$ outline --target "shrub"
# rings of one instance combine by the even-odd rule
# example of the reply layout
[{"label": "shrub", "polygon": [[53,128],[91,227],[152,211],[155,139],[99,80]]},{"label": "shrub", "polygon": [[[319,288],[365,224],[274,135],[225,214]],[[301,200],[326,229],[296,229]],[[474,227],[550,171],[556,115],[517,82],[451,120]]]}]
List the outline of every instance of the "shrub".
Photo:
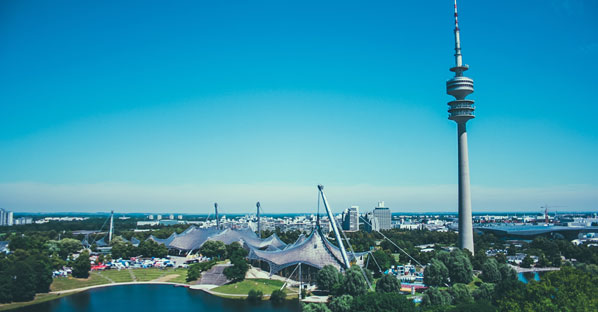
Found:
[{"label": "shrub", "polygon": [[269,299],[275,303],[279,303],[283,302],[286,298],[286,295],[284,291],[279,289],[277,289],[273,291]]},{"label": "shrub", "polygon": [[254,303],[258,302],[262,300],[263,295],[262,291],[258,290],[251,289],[248,293],[247,300]]}]

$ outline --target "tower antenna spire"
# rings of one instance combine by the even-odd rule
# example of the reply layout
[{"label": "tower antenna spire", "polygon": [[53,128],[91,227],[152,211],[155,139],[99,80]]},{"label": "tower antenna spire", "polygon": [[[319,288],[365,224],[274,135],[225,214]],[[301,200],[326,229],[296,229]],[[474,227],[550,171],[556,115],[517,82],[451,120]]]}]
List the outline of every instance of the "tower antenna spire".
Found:
[{"label": "tower antenna spire", "polygon": [[468,65],[463,65],[462,58],[460,40],[460,31],[458,21],[458,17],[457,0],[454,0],[454,10],[455,26],[454,30],[455,44],[455,67],[450,70],[454,71],[458,76],[462,76],[462,72],[468,69]]}]

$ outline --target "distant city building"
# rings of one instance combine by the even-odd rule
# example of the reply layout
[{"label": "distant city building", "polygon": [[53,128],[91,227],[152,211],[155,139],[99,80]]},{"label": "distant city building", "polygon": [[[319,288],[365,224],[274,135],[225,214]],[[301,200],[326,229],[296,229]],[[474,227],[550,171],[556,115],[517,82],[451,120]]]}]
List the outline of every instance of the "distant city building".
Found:
[{"label": "distant city building", "polygon": [[0,226],[11,226],[14,224],[13,217],[13,212],[11,211],[7,211],[1,208],[0,209]]},{"label": "distant city building", "polygon": [[172,214],[170,214],[169,217],[170,220],[174,220],[174,215]]},{"label": "distant city building", "polygon": [[370,212],[365,215],[364,229],[368,232],[377,231],[381,230],[380,229],[379,220],[375,217],[373,212]]},{"label": "distant city building", "polygon": [[183,218],[183,216],[182,215],[178,215],[177,219],[178,217],[178,220],[182,220]]},{"label": "distant city building", "polygon": [[150,214],[148,217],[149,220],[154,220],[154,215]]},{"label": "distant city building", "polygon": [[30,217],[23,217],[15,219],[14,220],[14,225],[20,225],[31,224],[33,223],[33,219]]},{"label": "distant city building", "polygon": [[388,230],[392,228],[391,219],[391,213],[389,208],[384,206],[385,205],[384,201],[380,201],[379,203],[378,201],[378,206],[374,208],[373,215],[378,221],[380,231],[381,230]]},{"label": "distant city building", "polygon": [[351,207],[347,209],[343,212],[342,219],[342,226],[343,230],[348,231],[358,231],[359,229],[359,207],[357,206],[351,206]]},{"label": "distant city building", "polygon": [[157,215],[156,219],[157,217],[157,220],[161,220],[162,219],[162,215]]}]

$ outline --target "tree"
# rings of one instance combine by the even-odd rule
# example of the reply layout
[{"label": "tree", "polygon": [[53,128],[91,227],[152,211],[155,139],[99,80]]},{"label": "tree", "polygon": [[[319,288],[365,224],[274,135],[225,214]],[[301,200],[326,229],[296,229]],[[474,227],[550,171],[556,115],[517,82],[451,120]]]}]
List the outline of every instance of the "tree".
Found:
[{"label": "tree", "polygon": [[473,302],[473,298],[468,288],[465,284],[460,283],[456,283],[449,288],[449,292],[453,298],[453,304],[464,304],[471,303]]},{"label": "tree", "polygon": [[251,289],[248,293],[247,300],[253,303],[255,303],[261,301],[263,296],[263,292],[261,290],[257,290]]},{"label": "tree", "polygon": [[345,275],[343,281],[343,289],[344,293],[348,294],[354,297],[361,295],[367,292],[367,288],[366,281],[362,273],[358,267],[353,266],[345,272]]},{"label": "tree", "polygon": [[498,308],[502,311],[598,311],[598,288],[595,287],[598,283],[598,277],[571,267],[564,267],[559,271],[555,271],[548,273],[538,282],[529,283],[526,287],[508,292],[503,298],[498,299]]},{"label": "tree", "polygon": [[485,252],[484,249],[479,249],[479,246],[477,250],[478,251],[476,251],[472,260],[471,261],[472,265],[475,270],[482,270],[482,267],[483,265],[486,261],[488,257],[487,257]]},{"label": "tree", "polygon": [[398,279],[393,275],[391,275],[385,274],[376,284],[376,292],[389,293],[398,293],[400,290],[401,286]]},{"label": "tree", "polygon": [[530,268],[534,263],[533,259],[528,255],[526,255],[526,256],[522,261],[520,266],[523,268]]},{"label": "tree", "polygon": [[490,283],[482,283],[472,294],[475,300],[478,301],[485,301],[492,302],[494,294],[495,289],[495,285]]},{"label": "tree", "polygon": [[469,256],[461,250],[458,249],[453,251],[449,254],[441,253],[439,255],[439,259],[444,263],[447,268],[449,272],[450,284],[458,283],[462,283],[466,284],[470,283],[473,279],[473,268],[470,261]]},{"label": "tree", "polygon": [[330,301],[329,307],[332,312],[350,312],[351,310],[351,306],[353,301],[353,297],[350,295],[345,294],[341,296],[335,297]]},{"label": "tree", "polygon": [[46,293],[50,291],[50,286],[53,282],[52,269],[52,264],[50,259],[46,253],[42,253],[38,250],[34,250],[27,259],[20,260],[29,262],[34,274],[36,289],[35,287],[36,292],[41,293]]},{"label": "tree", "polygon": [[244,258],[248,255],[248,251],[238,242],[234,242],[226,246],[226,258],[232,259],[237,257]]},{"label": "tree", "polygon": [[413,301],[409,300],[403,295],[396,293],[387,293],[369,292],[353,299],[351,309],[352,311],[367,312],[386,312],[405,311],[405,312],[417,310]]},{"label": "tree", "polygon": [[539,256],[537,264],[534,266],[541,268],[542,268],[550,266],[550,263],[548,259],[544,253],[543,253]]},{"label": "tree", "polygon": [[501,274],[498,268],[498,263],[494,258],[490,258],[486,260],[486,261],[482,266],[482,273],[480,277],[484,282],[491,283],[496,283],[500,281],[501,279]]},{"label": "tree", "polygon": [[199,263],[196,263],[189,266],[187,272],[186,281],[189,282],[197,280],[200,276],[201,270],[200,272],[200,267]]},{"label": "tree", "polygon": [[8,303],[12,301],[12,292],[13,280],[11,275],[13,262],[7,257],[2,253],[0,253],[0,303]]},{"label": "tree", "polygon": [[439,290],[437,287],[429,287],[424,293],[422,300],[422,305],[427,306],[437,306],[450,305],[452,302],[452,296],[448,292]]},{"label": "tree", "polygon": [[302,305],[302,311],[305,312],[331,312],[331,311],[325,304],[321,303],[307,303],[309,304]]},{"label": "tree", "polygon": [[342,277],[339,271],[332,265],[326,265],[317,273],[316,280],[316,284],[319,289],[325,291],[332,291],[335,284],[339,284]]},{"label": "tree", "polygon": [[12,257],[10,257],[10,261],[12,261],[9,272],[9,276],[12,277],[12,285],[11,289],[13,301],[29,301],[34,298],[36,291],[36,278],[35,273],[30,261],[26,261],[31,255],[26,250],[17,249]]},{"label": "tree", "polygon": [[247,271],[249,270],[249,266],[245,258],[247,251],[241,247],[239,243],[235,242],[224,248],[225,252],[228,251],[230,258],[232,266],[225,268],[223,272],[227,279],[234,281],[240,281],[244,279]]},{"label": "tree", "polygon": [[81,250],[82,249],[82,245],[80,241],[75,239],[69,238],[64,238],[58,242],[59,254],[62,259],[67,259],[67,258],[70,254],[75,253]]},{"label": "tree", "polygon": [[507,263],[507,258],[505,254],[503,253],[500,253],[496,254],[495,258],[497,261],[497,262],[502,264]]},{"label": "tree", "polygon": [[201,246],[200,251],[202,255],[207,257],[214,258],[218,258],[218,259],[222,258],[226,255],[227,251],[226,245],[222,242],[220,241],[208,240]]},{"label": "tree", "polygon": [[117,259],[121,258],[126,259],[136,256],[137,249],[136,251],[136,249],[131,243],[127,242],[117,241],[113,243],[111,251],[112,258]]},{"label": "tree", "polygon": [[276,289],[271,293],[270,300],[273,301],[275,303],[280,303],[284,302],[285,299],[286,301],[286,294],[283,290],[277,289]]},{"label": "tree", "polygon": [[[373,272],[375,277],[379,277],[387,270],[392,266],[396,265],[396,261],[394,257],[389,250],[383,250],[379,249],[368,255],[368,260],[366,261],[368,264],[367,268]],[[377,267],[380,266],[380,268]]]},{"label": "tree", "polygon": [[87,251],[83,251],[74,261],[72,267],[72,273],[73,277],[82,278],[88,278],[89,276],[89,272],[91,268],[89,257],[89,253]]},{"label": "tree", "polygon": [[449,274],[448,269],[442,261],[436,259],[432,259],[430,264],[425,267],[424,272],[424,283],[428,286],[444,286],[448,281]]},{"label": "tree", "polygon": [[138,247],[138,253],[146,257],[148,257],[163,258],[167,256],[168,252],[168,251],[167,247],[152,240],[145,240],[140,243]]}]

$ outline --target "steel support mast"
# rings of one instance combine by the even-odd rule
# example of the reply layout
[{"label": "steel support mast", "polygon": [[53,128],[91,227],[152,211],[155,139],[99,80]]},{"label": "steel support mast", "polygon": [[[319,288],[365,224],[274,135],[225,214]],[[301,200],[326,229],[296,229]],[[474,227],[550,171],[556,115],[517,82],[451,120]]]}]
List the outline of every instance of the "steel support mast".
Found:
[{"label": "steel support mast", "polygon": [[331,225],[340,249],[344,264],[346,269],[350,269],[350,263],[346,251],[342,242],[341,236],[335,220],[327,201],[326,197],[323,191],[323,185],[318,185],[318,189],[328,215],[329,219]]},{"label": "steel support mast", "polygon": [[258,237],[261,238],[261,229],[260,222],[261,224],[260,215],[260,208],[261,206],[259,200],[256,204],[257,210],[257,225]]},{"label": "steel support mast", "polygon": [[215,215],[216,220],[217,224],[217,229],[220,230],[220,222],[218,212],[218,204],[216,203],[214,203]]}]

